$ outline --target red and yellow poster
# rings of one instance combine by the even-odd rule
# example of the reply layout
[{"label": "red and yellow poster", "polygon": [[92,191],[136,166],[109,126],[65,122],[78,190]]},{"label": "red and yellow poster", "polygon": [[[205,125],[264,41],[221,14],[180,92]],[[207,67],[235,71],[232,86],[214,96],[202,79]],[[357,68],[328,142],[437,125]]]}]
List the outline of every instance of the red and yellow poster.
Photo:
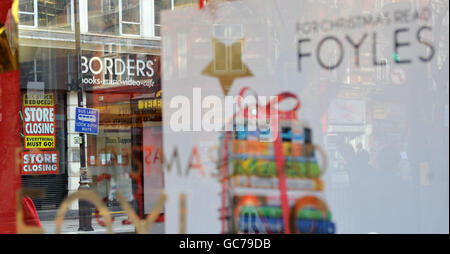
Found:
[{"label": "red and yellow poster", "polygon": [[23,123],[24,145],[24,149],[55,149],[55,112],[54,95],[51,93],[27,93],[23,95]]}]

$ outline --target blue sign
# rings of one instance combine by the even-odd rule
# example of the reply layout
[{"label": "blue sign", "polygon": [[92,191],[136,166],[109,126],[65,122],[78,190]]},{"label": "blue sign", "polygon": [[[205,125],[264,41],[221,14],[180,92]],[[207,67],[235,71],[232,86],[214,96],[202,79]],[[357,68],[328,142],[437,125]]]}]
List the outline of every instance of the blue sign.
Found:
[{"label": "blue sign", "polygon": [[99,118],[99,111],[95,109],[77,107],[76,109],[75,122],[75,132],[91,134],[98,134]]}]

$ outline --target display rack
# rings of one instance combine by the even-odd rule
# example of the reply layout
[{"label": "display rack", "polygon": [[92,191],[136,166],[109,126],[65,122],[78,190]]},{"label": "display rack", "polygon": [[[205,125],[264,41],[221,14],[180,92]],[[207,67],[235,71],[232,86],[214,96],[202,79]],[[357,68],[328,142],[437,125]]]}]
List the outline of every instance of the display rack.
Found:
[{"label": "display rack", "polygon": [[[327,166],[325,153],[319,146],[312,143],[312,130],[303,122],[297,120],[297,111],[300,105],[298,98],[292,94],[283,93],[277,96],[277,105],[283,100],[289,98],[298,101],[297,106],[289,111],[281,111],[275,108],[272,102],[264,106],[254,105],[243,109],[235,115],[230,123],[233,128],[221,137],[220,161],[219,165],[222,176],[222,206],[221,210],[222,228],[222,233],[315,233],[326,234],[335,233],[335,225],[332,221],[332,216],[325,202],[324,187],[322,177]],[[261,115],[266,119],[270,119],[270,123],[261,120]],[[244,88],[241,95],[245,93],[248,88]]]}]

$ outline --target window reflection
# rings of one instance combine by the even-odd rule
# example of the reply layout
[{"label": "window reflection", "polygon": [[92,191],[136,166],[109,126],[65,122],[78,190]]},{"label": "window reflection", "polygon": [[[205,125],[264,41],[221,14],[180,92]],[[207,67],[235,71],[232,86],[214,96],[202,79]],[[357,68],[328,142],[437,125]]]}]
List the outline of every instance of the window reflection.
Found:
[{"label": "window reflection", "polygon": [[[55,100],[55,149],[47,149],[51,153],[58,152],[59,173],[55,174],[31,174],[22,176],[22,186],[44,190],[46,197],[32,197],[41,219],[47,222],[54,220],[54,214],[63,199],[79,189],[81,152],[78,133],[74,132],[74,111],[81,99],[86,107],[100,110],[99,134],[86,137],[86,160],[92,188],[116,216],[115,225],[123,226],[130,222],[118,202],[117,192],[122,192],[126,199],[141,218],[152,211],[164,186],[162,173],[157,170],[161,167],[161,94],[160,54],[161,48],[161,12],[198,5],[198,0],[79,0],[81,56],[87,59],[98,58],[87,72],[75,73],[77,54],[74,36],[74,0],[19,0],[20,64],[20,89],[22,97],[29,94],[52,95]],[[444,1],[389,1],[375,0],[356,2],[348,11],[363,13],[424,4],[433,10],[433,31],[432,35],[436,53],[436,62],[431,62],[423,69],[415,67],[407,71],[392,60],[391,42],[380,33],[374,46],[368,44],[374,37],[369,34],[357,58],[353,57],[354,52],[346,48],[346,54],[339,71],[322,70],[299,81],[288,76],[297,69],[295,60],[280,42],[283,31],[271,30],[275,25],[269,20],[258,21],[271,28],[264,34],[252,34],[246,41],[246,64],[255,66],[255,75],[279,75],[275,82],[286,88],[298,83],[296,89],[302,94],[307,114],[313,114],[315,134],[327,149],[330,161],[329,179],[330,199],[336,211],[346,211],[337,215],[341,232],[359,232],[363,229],[376,228],[387,232],[393,228],[362,217],[354,207],[364,203],[365,212],[394,217],[408,230],[417,231],[417,225],[394,213],[399,202],[389,202],[389,209],[376,207],[384,197],[395,197],[409,211],[417,211],[421,188],[431,188],[438,181],[448,178],[448,172],[436,166],[448,163],[443,154],[448,153],[448,135],[438,137],[431,135],[448,129],[448,74],[448,50],[448,4]],[[260,24],[243,25],[218,23],[209,28],[198,27],[199,33],[211,33],[218,40],[213,46],[215,72],[243,71],[244,65],[241,58],[233,58],[229,50],[243,55],[244,45],[239,40],[249,33],[245,29],[258,31]],[[177,59],[177,64],[166,68],[166,78],[184,78],[190,75],[195,66],[189,58],[193,51],[200,60],[211,41],[200,36],[193,46],[188,31],[183,31],[171,38],[163,38],[167,48],[177,47],[177,51],[167,52],[167,59]],[[337,1],[307,1],[298,3],[305,6],[305,16],[312,20],[334,16],[339,9]],[[329,67],[339,61],[340,53],[336,47],[325,47],[319,57]],[[73,202],[68,214],[70,220],[78,220],[78,204]],[[373,48],[378,53],[377,61],[384,64],[373,67]],[[78,98],[79,86],[78,73],[83,84],[83,98]],[[280,69],[266,68],[275,65],[276,61],[287,61]],[[130,85],[124,81],[148,82],[148,86]],[[96,230],[101,229],[101,219],[92,218]],[[281,9],[282,18],[296,11]],[[23,127],[18,131],[24,151]],[[420,84],[420,90],[411,88],[410,82]],[[257,52],[269,40],[267,51]],[[420,76],[406,76],[407,73],[427,73]],[[8,94],[0,93],[0,99],[8,98]],[[76,228],[66,228],[65,232],[76,231]],[[90,79],[96,79],[100,83],[88,83]],[[431,153],[433,147],[439,147],[438,151]],[[437,191],[432,195],[443,195]]]},{"label": "window reflection", "polygon": [[23,26],[36,27],[40,27],[52,29],[64,29],[62,30],[72,29],[73,5],[73,0],[66,0],[54,1],[44,0],[40,1],[36,0],[19,0],[19,24]]},{"label": "window reflection", "polygon": [[88,16],[89,14],[88,22],[89,32],[107,34],[117,34],[119,25],[119,9],[118,0],[89,0],[88,3]]},{"label": "window reflection", "polygon": [[141,16],[140,9],[140,1],[138,0],[119,0],[119,2],[121,2],[120,14],[121,20],[121,34],[136,35],[140,35],[140,28]]}]

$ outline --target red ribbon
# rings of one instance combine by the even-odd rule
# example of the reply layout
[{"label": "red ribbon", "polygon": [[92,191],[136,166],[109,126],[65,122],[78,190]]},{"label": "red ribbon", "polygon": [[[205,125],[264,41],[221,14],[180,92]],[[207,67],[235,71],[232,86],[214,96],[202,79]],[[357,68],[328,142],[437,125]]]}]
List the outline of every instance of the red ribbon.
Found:
[{"label": "red ribbon", "polygon": [[287,193],[286,176],[284,170],[284,160],[283,149],[281,139],[281,135],[277,135],[277,137],[274,143],[275,151],[275,160],[277,168],[277,172],[279,180],[280,199],[281,203],[282,213],[284,228],[286,234],[290,234],[290,226],[289,222],[290,216],[290,208],[289,206]]},{"label": "red ribbon", "polygon": [[[273,98],[265,105],[261,106],[259,105],[257,95],[254,91],[247,87],[245,87],[239,92],[238,102],[240,109],[240,114],[245,118],[264,119],[264,117],[272,117],[271,113],[276,113],[278,120],[296,120],[296,113],[300,106],[300,102],[297,96],[290,92],[284,92],[277,95]],[[273,107],[278,104],[284,100],[289,98],[296,100],[296,105],[292,109],[288,110],[280,110]],[[246,92],[251,92],[255,99],[256,105],[253,107],[249,107],[243,108],[242,102],[245,96],[244,96]]]},{"label": "red ribbon", "polygon": [[226,203],[226,186],[227,176],[226,178],[227,172],[227,163],[225,163],[228,159],[227,154],[228,156],[228,140],[229,136],[227,131],[224,140],[224,148],[225,152],[223,154],[223,162],[221,172],[223,177],[222,180],[222,195],[221,199],[222,203],[221,216],[221,225],[222,229],[221,230],[221,234],[225,234],[225,221],[226,213],[225,209]]},{"label": "red ribbon", "polygon": [[[241,111],[233,115],[233,118],[240,114],[245,118],[250,118],[271,117],[270,113],[274,112],[277,113],[278,120],[296,120],[296,112],[300,107],[300,102],[298,98],[294,93],[286,92],[279,94],[265,105],[260,107],[258,101],[258,99],[255,92],[248,87],[244,87],[239,94],[238,103]],[[286,176],[284,170],[284,159],[281,135],[279,135],[278,123],[272,122],[272,132],[278,134],[274,142],[275,149],[275,159],[279,181],[280,198],[281,204],[283,221],[285,232],[286,234],[290,234],[290,210],[287,193]],[[222,217],[222,233],[224,233],[225,207],[225,192],[227,176],[226,175],[226,167],[228,148],[228,140],[229,136],[227,132],[225,137],[224,152],[222,170],[223,177],[222,182],[222,186],[223,190],[222,195],[222,209],[221,213]],[[256,108],[256,115],[253,111],[255,108],[242,107],[242,101],[244,94],[249,91],[255,96]],[[292,98],[296,101],[296,105],[290,110],[284,111],[274,108],[275,105],[288,98]]]}]

